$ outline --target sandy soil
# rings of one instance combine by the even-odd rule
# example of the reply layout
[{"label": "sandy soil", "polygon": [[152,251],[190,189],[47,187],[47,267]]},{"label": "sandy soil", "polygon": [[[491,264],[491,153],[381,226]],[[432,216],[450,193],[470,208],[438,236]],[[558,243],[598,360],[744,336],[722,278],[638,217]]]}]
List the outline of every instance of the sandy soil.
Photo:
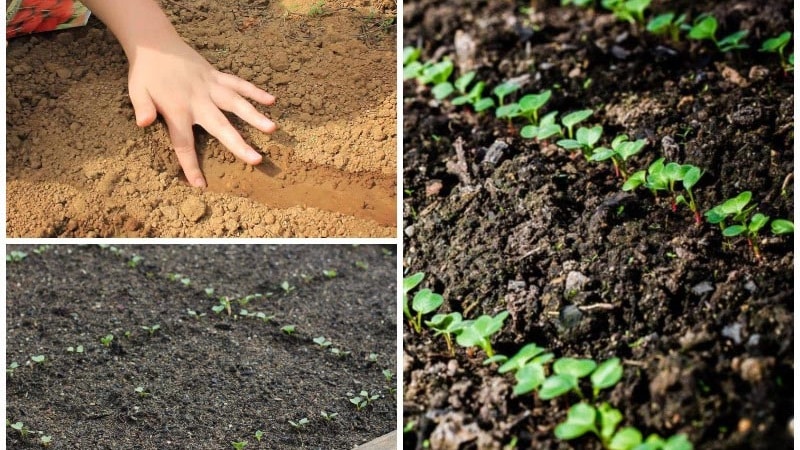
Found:
[{"label": "sandy soil", "polygon": [[132,236],[185,237],[247,236],[322,237],[331,236],[390,237],[396,234],[396,98],[394,4],[382,1],[331,1],[316,12],[314,1],[275,2],[248,0],[225,6],[203,0],[161,2],[181,35],[220,70],[239,75],[277,96],[277,105],[263,109],[281,128],[273,136],[265,135],[232,117],[245,139],[266,157],[260,167],[248,167],[198,127],[196,142],[209,186],[204,192],[189,187],[180,171],[163,121],[143,130],[135,126],[133,109],[127,96],[127,62],[119,44],[96,18],[82,28],[13,39],[7,48],[7,232],[9,236],[59,237]]}]

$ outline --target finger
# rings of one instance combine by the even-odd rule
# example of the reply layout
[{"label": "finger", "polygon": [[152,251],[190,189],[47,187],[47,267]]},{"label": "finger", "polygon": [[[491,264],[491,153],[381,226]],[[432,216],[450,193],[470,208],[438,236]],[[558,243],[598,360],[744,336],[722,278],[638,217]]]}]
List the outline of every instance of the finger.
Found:
[{"label": "finger", "polygon": [[136,122],[139,127],[147,127],[155,121],[157,114],[156,107],[149,94],[146,89],[132,83],[129,87],[129,95],[135,112]]},{"label": "finger", "polygon": [[220,72],[218,72],[219,80],[221,84],[235,91],[241,95],[254,100],[265,105],[272,105],[275,101],[275,97],[251,83],[233,75]]},{"label": "finger", "polygon": [[[172,115],[169,116],[165,115],[170,137],[180,165],[190,185],[197,187],[205,187],[206,183],[199,167],[197,156],[194,146],[194,140],[191,121],[187,120],[175,120]],[[180,116],[185,118],[187,116]]]},{"label": "finger", "polygon": [[198,124],[204,127],[206,131],[215,137],[230,151],[237,157],[248,164],[253,165],[259,164],[262,160],[262,156],[246,143],[238,132],[230,123],[221,111],[211,102],[208,107],[204,109],[204,114],[197,117],[202,117],[202,120],[198,120]]},{"label": "finger", "polygon": [[263,132],[268,133],[274,132],[277,128],[274,122],[269,119],[261,113],[250,103],[242,97],[231,91],[226,89],[211,98],[217,106],[226,111],[232,112],[251,125]]}]

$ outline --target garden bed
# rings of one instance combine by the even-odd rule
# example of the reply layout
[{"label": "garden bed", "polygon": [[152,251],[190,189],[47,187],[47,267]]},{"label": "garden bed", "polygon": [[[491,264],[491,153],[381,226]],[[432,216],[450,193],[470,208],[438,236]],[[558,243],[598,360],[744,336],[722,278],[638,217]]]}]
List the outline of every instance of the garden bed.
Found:
[{"label": "garden bed", "polygon": [[272,135],[263,134],[231,115],[234,124],[249,144],[266,157],[259,167],[247,167],[204,131],[196,133],[196,144],[208,186],[203,192],[187,186],[162,120],[143,130],[137,128],[127,92],[127,61],[117,41],[95,17],[85,27],[12,39],[7,47],[7,231],[10,236],[39,237],[100,237],[111,236],[178,237],[247,236],[256,237],[331,236],[390,237],[396,235],[396,99],[394,2],[328,1],[321,8],[313,1],[244,1],[225,4],[200,0],[184,0],[162,4],[181,35],[219,70],[238,75],[277,96],[277,105],[260,109],[277,122],[279,130]]},{"label": "garden bed", "polygon": [[[620,357],[625,371],[621,382],[600,397],[622,411],[625,424],[666,437],[683,432],[697,449],[791,448],[793,381],[793,237],[773,235],[766,226],[754,241],[762,252],[758,260],[744,237],[724,238],[718,226],[696,219],[685,205],[673,210],[667,193],[656,198],[645,188],[624,192],[610,162],[594,163],[556,145],[556,139],[523,139],[519,133],[525,119],[498,120],[492,110],[477,115],[469,105],[453,106],[452,98],[436,101],[430,87],[408,79],[404,85],[404,263],[407,274],[426,272],[423,285],[445,296],[440,312],[459,312],[468,318],[508,311],[510,316],[493,340],[496,352],[510,356],[531,341],[561,356],[603,359]],[[743,191],[751,191],[756,210],[772,218],[793,218],[793,74],[783,71],[777,55],[759,52],[762,42],[793,28],[791,2],[654,2],[646,18],[669,10],[687,13],[691,21],[704,11],[718,18],[718,37],[746,28],[749,49],[722,53],[709,41],[682,39],[677,44],[618,19],[603,8],[562,7],[558,2],[420,2],[405,3],[404,44],[421,48],[420,61],[454,61],[452,81],[471,70],[486,83],[485,97],[501,83],[514,79],[521,87],[508,101],[550,89],[553,95],[541,112],[594,109],[585,126],[602,125],[606,147],[618,133],[647,141],[644,149],[627,162],[632,171],[645,169],[658,158],[701,167],[704,173],[694,190],[701,214]],[[419,335],[407,326],[404,335],[404,448],[497,449],[516,441],[518,448],[601,448],[596,439],[557,440],[553,432],[577,397],[544,402],[534,395],[513,396],[514,376],[481,364],[487,355],[458,348],[451,358],[443,340],[424,328]]]},{"label": "garden bed", "polygon": [[[9,247],[6,252],[20,261],[7,263],[7,367],[19,366],[6,372],[6,415],[11,423],[21,422],[29,433],[24,437],[7,425],[7,448],[41,448],[40,438],[51,436],[50,448],[145,449],[184,448],[213,449],[233,448],[231,442],[248,441],[247,449],[352,448],[395,429],[396,423],[396,259],[394,246],[237,245],[167,246],[25,246]],[[359,409],[351,400],[363,390],[376,398]],[[225,309],[215,312],[219,296],[228,296],[232,303],[230,316]],[[322,336],[332,344],[326,346],[314,341]],[[284,329],[288,324],[296,327],[290,335]],[[258,430],[264,433],[260,442],[254,437]],[[321,412],[337,415],[327,420]],[[40,364],[31,357],[45,356]],[[238,300],[251,296],[246,305]]]}]

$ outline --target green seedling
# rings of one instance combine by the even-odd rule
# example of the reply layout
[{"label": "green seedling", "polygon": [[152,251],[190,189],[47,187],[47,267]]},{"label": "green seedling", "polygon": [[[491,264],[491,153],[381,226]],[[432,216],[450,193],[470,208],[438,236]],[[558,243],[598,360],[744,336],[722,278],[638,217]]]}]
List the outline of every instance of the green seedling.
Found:
[{"label": "green seedling", "polygon": [[352,353],[349,351],[344,351],[338,348],[332,348],[331,347],[330,352],[338,357],[343,358],[348,356]]},{"label": "green seedling", "polygon": [[648,23],[646,29],[653,34],[660,36],[669,36],[673,43],[677,44],[680,40],[680,31],[686,20],[686,13],[676,17],[675,12],[666,12],[668,13],[661,14],[651,19]]},{"label": "green seedling", "polygon": [[417,314],[411,318],[411,325],[417,333],[421,333],[422,316],[438,309],[442,304],[444,300],[442,296],[433,292],[429,289],[422,289],[416,293],[412,301],[412,308]]},{"label": "green seedling", "polygon": [[147,331],[148,331],[149,335],[151,336],[160,329],[160,324],[154,324],[156,325],[148,326],[141,326],[141,328]]},{"label": "green seedling", "polygon": [[711,40],[717,47],[720,51],[725,52],[740,49],[745,49],[749,47],[746,43],[740,42],[748,35],[748,30],[741,30],[731,34],[720,40],[717,40],[716,33],[718,26],[717,20],[712,15],[704,14],[697,17],[690,29],[688,35],[689,39],[698,40]]},{"label": "green seedling", "polygon": [[127,262],[127,265],[131,268],[135,268],[143,261],[143,257],[137,255],[133,255],[131,259]]},{"label": "green seedling", "polygon": [[424,278],[425,273],[419,272],[414,274],[403,279],[403,301],[402,305],[403,313],[407,320],[411,323],[413,317],[411,314],[409,304],[408,293],[421,283]]},{"label": "green seedling", "polygon": [[327,13],[324,8],[324,1],[319,0],[313,4],[310,8],[308,13],[309,17],[319,17],[323,16]]},{"label": "green seedling", "polygon": [[9,262],[19,262],[23,260],[28,256],[27,253],[20,251],[11,251],[6,257],[6,261]]},{"label": "green seedling", "polygon": [[601,4],[605,8],[611,10],[618,20],[627,21],[632,24],[644,24],[644,11],[650,6],[651,0],[602,0]]},{"label": "green seedling", "polygon": [[393,372],[389,369],[384,369],[383,368],[382,373],[384,376],[387,383],[391,383],[394,376]]},{"label": "green seedling", "polygon": [[[349,398],[349,401],[356,406],[357,410],[361,410],[379,398],[379,394],[369,394],[366,390],[362,390],[359,394],[353,397]],[[349,396],[354,395],[351,393],[346,394]]]},{"label": "green seedling", "polygon": [[368,356],[368,361],[374,363],[378,361],[378,356],[380,356],[376,353],[370,353]]},{"label": "green seedling", "polygon": [[760,50],[762,52],[776,53],[779,55],[781,66],[786,73],[788,70],[789,64],[784,57],[784,50],[788,43],[791,39],[792,33],[788,31],[785,31],[778,36],[764,41]]},{"label": "green seedling", "polygon": [[449,352],[453,357],[455,354],[452,342],[451,334],[457,334],[460,329],[462,322],[462,315],[458,312],[454,312],[447,314],[435,314],[430,321],[426,321],[427,326],[435,331],[435,335],[443,335]]},{"label": "green seedling", "polygon": [[354,263],[356,267],[361,269],[363,270],[367,270],[369,269],[369,265],[367,262],[363,261],[357,261]]},{"label": "green seedling", "polygon": [[257,294],[251,294],[236,300],[237,302],[240,306],[244,306],[248,305],[251,301],[263,297],[263,295],[259,293],[255,293]]},{"label": "green seedling", "polygon": [[302,418],[296,422],[289,420],[290,425],[291,425],[296,429],[301,429],[306,426],[309,423],[309,419],[305,418]]},{"label": "green seedling", "polygon": [[275,318],[275,315],[268,315],[262,312],[258,312],[250,315],[255,317],[261,320],[265,323],[267,323],[271,321]]},{"label": "green seedling", "polygon": [[231,303],[230,299],[226,296],[221,296],[223,297],[218,297],[218,304],[211,308],[216,314],[220,314],[222,311],[226,311],[229,316],[232,314]]},{"label": "green seedling", "polygon": [[507,96],[520,89],[520,85],[515,82],[508,81],[498,85],[493,89],[493,93],[498,99],[500,107],[505,106],[505,99]]},{"label": "green seedling", "polygon": [[457,335],[456,339],[458,344],[464,347],[472,347],[477,346],[481,348],[490,359],[495,356],[490,340],[491,336],[501,329],[504,321],[509,315],[508,311],[502,311],[495,316],[483,315],[473,321],[468,321],[462,322],[461,330]]},{"label": "green seedling", "polygon": [[280,328],[280,330],[284,333],[288,335],[292,335],[296,330],[296,326],[294,325],[286,325]]},{"label": "green seedling", "polygon": [[694,213],[695,223],[699,226],[702,222],[702,221],[692,190],[693,186],[697,183],[704,173],[700,168],[692,165],[682,165],[682,180],[683,186],[687,193],[689,200],[687,201],[683,195],[678,195],[675,200],[675,204],[685,204]]},{"label": "green seedling", "polygon": [[31,361],[36,364],[43,364],[46,358],[45,355],[35,355],[30,357]]},{"label": "green seedling", "polygon": [[84,348],[82,345],[78,345],[77,347],[70,346],[65,350],[70,353],[82,353],[84,352]]},{"label": "green seedling", "polygon": [[465,74],[456,79],[454,86],[457,91],[461,94],[452,100],[453,105],[459,106],[466,104],[471,104],[476,112],[482,112],[495,106],[494,100],[490,97],[483,97],[483,92],[486,85],[484,81],[479,81],[473,85],[471,89],[468,89],[469,84],[474,80],[476,73],[473,71]]},{"label": "green seedling", "polygon": [[47,251],[52,246],[45,244],[43,244],[34,249],[33,252],[35,254],[40,255]]},{"label": "green seedling", "polygon": [[793,234],[793,222],[785,219],[774,219],[771,223],[771,229],[772,233],[776,235],[789,234]]},{"label": "green seedling", "polygon": [[419,62],[419,58],[421,55],[421,49],[410,46],[408,46],[403,48],[403,79],[406,80],[416,78],[421,75],[423,65]]},{"label": "green seedling", "polygon": [[625,133],[616,137],[611,144],[611,149],[604,147],[599,147],[593,151],[589,159],[591,161],[602,161],[611,159],[615,169],[616,176],[627,180],[626,162],[628,158],[640,152],[646,144],[646,140],[640,139],[631,142]]},{"label": "green seedling", "polygon": [[201,318],[199,317],[207,316],[205,315],[207,314],[203,313],[198,314],[197,311],[192,310],[190,309],[186,309],[187,313],[189,316],[194,318],[198,320]]},{"label": "green seedling", "polygon": [[535,138],[542,141],[554,136],[563,136],[562,127],[558,124],[556,122],[557,111],[553,111],[543,116],[537,125],[526,125],[521,129],[520,134],[523,138],[531,139]]},{"label": "green seedling", "polygon": [[753,251],[756,259],[760,260],[761,256],[758,244],[758,232],[769,222],[769,217],[761,213],[757,213],[748,219],[746,217],[741,220],[739,224],[735,224],[727,227],[722,232],[725,237],[735,237],[741,235],[745,235],[749,244]]},{"label": "green seedling", "polygon": [[582,397],[578,382],[579,379],[587,376],[594,371],[597,365],[592,359],[560,358],[553,363],[553,368],[554,374],[544,380],[540,388],[539,393],[540,398],[544,400],[549,400],[565,394],[572,391]]},{"label": "green seedling", "polygon": [[[235,450],[242,450],[248,445],[248,441],[234,441],[230,443]],[[312,10],[313,12],[313,7]]]},{"label": "green seedling", "polygon": [[413,420],[409,420],[404,426],[403,428],[403,432],[404,434],[413,431],[416,426],[417,421]]},{"label": "green seedling", "polygon": [[179,280],[182,285],[187,286],[187,287],[191,285],[191,282],[190,278],[186,277],[183,277]]},{"label": "green seedling", "polygon": [[591,374],[590,379],[593,389],[593,396],[597,397],[600,391],[614,386],[619,382],[623,374],[623,370],[621,362],[619,358],[613,357],[599,364]]},{"label": "green seedling", "polygon": [[530,343],[522,347],[515,355],[510,358],[502,365],[498,368],[498,372],[502,374],[511,371],[518,371],[531,363],[542,364],[550,361],[553,357],[552,353],[543,353],[547,350],[534,343]]},{"label": "green seedling", "polygon": [[254,434],[254,436],[259,443],[263,437],[265,433],[261,430],[256,430]]},{"label": "green seedling", "polygon": [[108,334],[108,335],[101,337],[100,340],[101,344],[105,346],[106,347],[110,347],[111,344],[114,338],[113,334]]},{"label": "green seedling", "polygon": [[562,139],[557,141],[557,145],[568,150],[580,150],[586,159],[590,160],[595,150],[594,145],[598,142],[602,135],[603,127],[599,125],[591,128],[580,127],[576,133],[575,139]]},{"label": "green seedling", "polygon": [[[749,245],[752,249],[756,259],[760,260],[761,256],[757,240],[758,231],[765,226],[769,219],[768,217],[760,213],[752,214],[757,205],[749,203],[752,197],[751,191],[745,191],[734,197],[729,199],[713,208],[705,213],[706,218],[709,223],[715,224],[719,224],[724,237],[733,237],[745,234]],[[736,224],[726,227],[725,222],[729,218]]]},{"label": "green seedling", "polygon": [[332,342],[327,339],[323,336],[313,338],[313,342],[322,347],[328,347],[332,345]]},{"label": "green seedling", "polygon": [[210,298],[214,296],[214,293],[215,291],[213,287],[208,287],[204,289],[204,294],[205,292],[206,296]]},{"label": "green seedling", "polygon": [[44,447],[49,447],[52,443],[52,436],[48,435],[42,435],[39,440],[41,445]]},{"label": "green seedling", "polygon": [[280,286],[284,293],[288,294],[292,292],[296,289],[295,286],[293,286],[286,280],[282,282]]},{"label": "green seedling", "polygon": [[327,270],[323,270],[323,275],[328,278],[331,279],[337,277],[338,273],[335,269],[331,269]]},{"label": "green seedling", "polygon": [[338,415],[338,413],[328,413],[325,411],[321,411],[321,414],[324,419],[329,422],[333,421]]},{"label": "green seedling", "polygon": [[567,139],[573,139],[573,130],[574,126],[583,121],[589,117],[593,114],[593,110],[589,109],[584,109],[586,110],[581,110],[570,113],[562,117],[562,123],[567,129]]},{"label": "green seedling", "polygon": [[26,438],[30,431],[27,427],[25,427],[24,423],[18,421],[9,425],[13,430],[17,431],[22,438]]},{"label": "green seedling", "polygon": [[526,118],[533,125],[538,125],[539,121],[538,110],[542,107],[549,101],[552,93],[550,90],[546,90],[538,94],[529,94],[522,97],[519,101],[519,115]]},{"label": "green seedling", "polygon": [[19,367],[19,363],[14,361],[15,362],[11,362],[9,366],[7,367],[6,372],[7,377],[12,377],[14,373]]},{"label": "green seedling", "polygon": [[144,387],[141,386],[137,386],[134,390],[135,393],[139,395],[139,397],[143,398],[149,396],[150,394],[146,392]]},{"label": "green seedling", "polygon": [[564,6],[573,5],[577,7],[584,8],[595,5],[594,4],[594,0],[561,0],[561,5]]}]

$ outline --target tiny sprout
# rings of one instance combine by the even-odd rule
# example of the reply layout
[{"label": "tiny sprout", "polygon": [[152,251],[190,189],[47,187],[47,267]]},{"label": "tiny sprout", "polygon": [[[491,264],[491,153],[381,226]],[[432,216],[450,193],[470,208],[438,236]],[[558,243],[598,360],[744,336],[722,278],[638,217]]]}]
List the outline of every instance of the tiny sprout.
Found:
[{"label": "tiny sprout", "polygon": [[6,257],[6,261],[9,262],[19,262],[26,258],[28,256],[27,253],[20,251],[11,251]]},{"label": "tiny sprout", "polygon": [[127,264],[130,268],[134,268],[138,266],[143,260],[143,257],[137,255],[133,255],[131,259],[127,262]]},{"label": "tiny sprout", "polygon": [[345,351],[341,350],[338,348],[332,348],[331,347],[330,352],[338,357],[343,358],[348,356],[352,353],[349,351]]},{"label": "tiny sprout", "polygon": [[785,219],[776,219],[771,222],[771,230],[773,234],[777,235],[788,234],[793,233],[793,222]]},{"label": "tiny sprout", "polygon": [[367,262],[363,261],[357,261],[354,263],[356,267],[362,269],[362,270],[366,270],[369,268],[369,264]]},{"label": "tiny sprout", "polygon": [[779,55],[781,66],[786,71],[789,65],[784,58],[784,50],[786,46],[791,39],[792,34],[790,31],[786,31],[774,38],[768,39],[764,41],[760,50],[762,52],[776,53]]},{"label": "tiny sprout", "polygon": [[418,285],[420,284],[424,277],[424,273],[418,272],[413,275],[403,278],[403,302],[402,307],[404,316],[408,319],[410,323],[413,323],[413,317],[410,312],[409,304],[408,299],[408,293]]},{"label": "tiny sprout", "polygon": [[403,79],[406,80],[420,77],[423,66],[418,60],[421,54],[421,49],[410,46],[408,46],[403,48]]},{"label": "tiny sprout", "polygon": [[23,422],[17,422],[9,425],[12,429],[16,430],[19,433],[22,438],[26,437],[29,432],[29,430],[25,427]]},{"label": "tiny sprout", "polygon": [[412,303],[412,309],[416,312],[415,316],[411,318],[410,322],[414,329],[417,333],[421,333],[422,316],[432,312],[439,308],[442,304],[444,300],[442,296],[433,292],[429,289],[422,289],[415,294]]},{"label": "tiny sprout", "polygon": [[556,123],[557,111],[551,111],[551,112],[542,117],[538,124],[539,125],[526,125],[520,130],[520,134],[523,138],[530,139],[536,138],[540,141],[542,141],[556,135],[563,136],[562,127]]},{"label": "tiny sprout", "polygon": [[294,325],[285,325],[287,326],[283,326],[280,330],[285,333],[285,334],[290,335],[294,333],[296,329],[296,326]]},{"label": "tiny sprout", "polygon": [[[757,205],[749,205],[753,194],[749,191],[745,191],[734,197],[729,199],[713,208],[705,213],[706,218],[709,223],[720,225],[724,237],[734,237],[744,234],[757,260],[761,259],[760,251],[758,245],[757,236],[761,228],[765,226],[769,218],[761,213],[751,214]],[[725,222],[730,216],[735,225],[725,227]]]},{"label": "tiny sprout", "polygon": [[548,400],[565,394],[570,391],[573,391],[579,395],[581,395],[578,385],[578,379],[588,376],[598,366],[592,359],[560,358],[553,363],[553,370],[555,374],[547,378],[542,384],[539,394],[541,399]]},{"label": "tiny sprout", "polygon": [[160,324],[154,324],[156,325],[148,326],[141,326],[141,328],[147,331],[148,331],[149,335],[151,336],[157,331],[160,329]]},{"label": "tiny sprout", "polygon": [[213,297],[215,290],[213,287],[206,287],[204,290],[205,295],[210,298]]},{"label": "tiny sprout", "polygon": [[257,312],[256,314],[255,312],[255,317],[261,320],[265,323],[269,322],[275,318],[275,315],[268,315],[262,312]]},{"label": "tiny sprout", "polygon": [[323,275],[330,279],[333,278],[334,278],[338,275],[337,271],[335,269],[332,269],[328,270],[323,270]]},{"label": "tiny sprout", "polygon": [[368,356],[368,361],[373,363],[378,361],[378,359],[379,355],[376,353],[370,353]]},{"label": "tiny sprout", "polygon": [[627,21],[632,24],[638,23],[643,24],[644,22],[644,10],[650,6],[651,0],[602,0],[602,6],[612,11],[615,16],[620,20]]},{"label": "tiny sprout", "polygon": [[593,110],[589,109],[584,109],[586,110],[581,110],[570,113],[562,117],[562,123],[567,129],[567,136],[569,139],[573,139],[573,130],[574,126],[583,121],[589,117],[593,114]]},{"label": "tiny sprout", "polygon": [[500,106],[503,106],[505,97],[519,89],[520,85],[516,83],[511,81],[507,81],[496,86],[493,90],[493,94],[498,97],[499,102]]},{"label": "tiny sprout", "polygon": [[52,436],[48,435],[44,435],[40,437],[40,444],[44,447],[49,447],[52,443]]},{"label": "tiny sprout", "polygon": [[7,367],[6,372],[7,376],[9,377],[13,376],[14,373],[17,368],[19,368],[19,363],[17,362],[11,362],[9,366]]},{"label": "tiny sprout", "polygon": [[701,224],[702,220],[700,215],[693,195],[692,188],[699,180],[703,174],[702,170],[698,167],[690,165],[683,165],[682,168],[683,172],[682,181],[685,190],[686,190],[689,197],[689,202],[683,195],[679,195],[676,199],[676,204],[686,204],[693,213],[695,217],[695,221],[697,225]]},{"label": "tiny sprout", "polygon": [[313,342],[322,347],[327,347],[333,344],[332,343],[332,342],[327,339],[323,336],[313,338]]},{"label": "tiny sprout", "polygon": [[218,297],[218,305],[213,306],[212,309],[216,314],[220,314],[222,311],[226,311],[227,315],[231,315],[231,303],[230,299],[226,296],[221,296],[223,297]]},{"label": "tiny sprout", "polygon": [[471,104],[477,113],[495,106],[494,101],[491,97],[482,97],[486,84],[482,80],[474,84],[472,88],[468,90],[468,87],[475,77],[475,72],[468,72],[457,79],[454,83],[455,87],[462,95],[455,97],[452,101],[453,105],[459,106],[466,104]]},{"label": "tiny sprout", "polygon": [[100,338],[100,343],[106,347],[110,347],[111,344],[114,338],[113,334],[109,334],[105,336]]},{"label": "tiny sprout", "polygon": [[502,328],[503,322],[509,315],[508,311],[503,311],[492,317],[487,315],[483,315],[473,321],[462,322],[463,326],[456,339],[458,344],[464,347],[470,347],[477,346],[483,349],[487,356],[491,358],[495,356],[490,340],[491,336]]},{"label": "tiny sprout", "polygon": [[201,316],[202,317],[207,315],[205,313],[201,313],[199,314],[195,311],[190,309],[186,309],[187,313],[190,317],[194,317],[194,318],[199,320]]},{"label": "tiny sprout", "polygon": [[[359,394],[349,399],[350,402],[356,406],[357,410],[361,410],[367,406],[375,400],[379,398],[379,394],[374,394],[370,395],[366,390],[362,390]],[[348,393],[347,396],[353,395],[352,393]]]},{"label": "tiny sprout", "polygon": [[404,425],[403,430],[403,434],[413,431],[416,425],[416,421],[414,420],[410,420]]},{"label": "tiny sprout", "polygon": [[680,30],[686,19],[686,14],[682,14],[676,18],[674,12],[668,12],[654,17],[648,22],[646,30],[656,35],[668,35],[674,44],[680,42]]},{"label": "tiny sprout", "polygon": [[703,14],[696,19],[690,29],[688,35],[689,39],[698,40],[710,40],[715,43],[718,49],[723,52],[739,49],[743,49],[748,48],[748,45],[740,42],[748,34],[748,30],[741,30],[731,34],[720,40],[717,40],[716,35],[718,24],[717,20],[712,16],[707,14]]},{"label": "tiny sprout", "polygon": [[288,294],[297,289],[288,282],[286,280],[282,282],[280,286],[283,291]]},{"label": "tiny sprout", "polygon": [[137,386],[134,390],[135,393],[139,395],[139,397],[143,398],[149,396],[150,394],[145,391],[144,387],[140,386]]},{"label": "tiny sprout", "polygon": [[392,371],[389,369],[383,369],[382,372],[384,376],[387,383],[391,383],[392,380],[394,375]]},{"label": "tiny sprout", "polygon": [[263,295],[259,293],[255,293],[257,294],[250,294],[244,297],[237,299],[237,303],[241,306],[246,306],[250,301],[263,297]]},{"label": "tiny sprout", "polygon": [[457,334],[461,327],[463,322],[461,314],[458,312],[453,312],[448,314],[436,314],[431,320],[426,322],[426,323],[431,329],[435,331],[435,335],[443,335],[450,354],[454,356],[455,354],[452,342],[451,334]]},{"label": "tiny sprout", "polygon": [[327,413],[325,410],[321,411],[321,414],[324,419],[329,422],[333,420],[334,418],[338,416],[338,413]]},{"label": "tiny sprout", "polygon": [[602,126],[599,125],[591,128],[581,127],[577,130],[575,139],[564,139],[557,141],[557,145],[569,150],[580,150],[587,160],[591,160],[591,156],[595,151],[594,145],[598,142],[602,135],[603,130]]},{"label": "tiny sprout", "polygon": [[84,347],[81,345],[79,345],[76,347],[71,346],[67,347],[67,352],[74,353],[83,353],[84,351]]},{"label": "tiny sprout", "polygon": [[600,390],[614,386],[621,378],[623,374],[623,369],[619,358],[615,357],[607,360],[599,364],[596,369],[592,372],[590,378],[593,388],[593,394],[596,398]]},{"label": "tiny sprout", "polygon": [[256,430],[254,434],[255,437],[258,442],[260,442],[265,433],[261,430]]},{"label": "tiny sprout", "polygon": [[552,92],[550,90],[546,90],[538,94],[529,94],[522,97],[519,102],[520,116],[527,118],[531,124],[536,125],[539,123],[538,110],[547,103],[551,96]]},{"label": "tiny sprout", "polygon": [[231,444],[235,450],[243,450],[248,444],[248,442],[246,441],[232,441]]},{"label": "tiny sprout", "polygon": [[180,277],[180,282],[185,286],[190,286],[191,282],[190,278],[186,277],[182,277],[181,279]]},{"label": "tiny sprout", "polygon": [[611,159],[615,169],[616,176],[625,179],[628,177],[626,166],[627,159],[640,152],[647,142],[643,138],[635,141],[629,141],[627,135],[623,134],[616,137],[611,144],[611,149],[604,147],[599,147],[593,151],[589,160],[592,161],[601,161]]},{"label": "tiny sprout", "polygon": [[300,429],[302,428],[309,423],[309,419],[305,418],[301,418],[298,422],[295,422],[289,419],[289,423],[296,429]]}]

